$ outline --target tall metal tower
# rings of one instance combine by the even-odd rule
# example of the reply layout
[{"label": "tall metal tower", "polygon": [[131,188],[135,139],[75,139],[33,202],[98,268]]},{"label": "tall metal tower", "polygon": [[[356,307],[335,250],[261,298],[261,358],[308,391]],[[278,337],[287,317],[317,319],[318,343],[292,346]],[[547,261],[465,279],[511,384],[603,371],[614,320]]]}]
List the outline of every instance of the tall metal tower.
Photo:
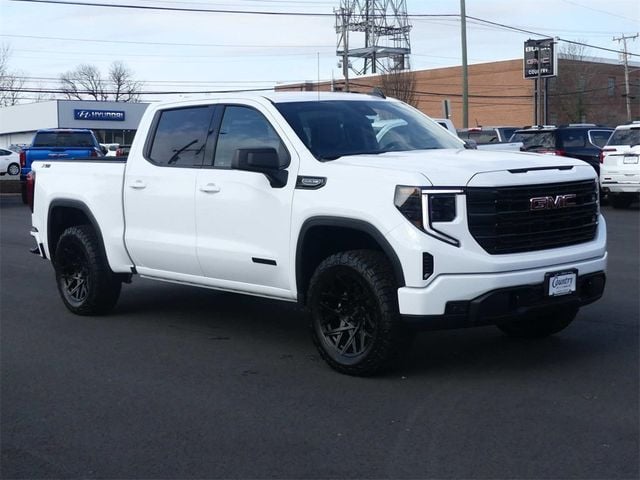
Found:
[{"label": "tall metal tower", "polygon": [[[357,74],[361,74],[404,70],[409,68],[410,41],[409,34],[412,27],[409,23],[406,6],[406,0],[341,0],[339,8],[334,10],[336,20],[337,46],[337,54],[341,59],[342,68],[346,80],[350,69]],[[364,60],[363,65],[357,66],[351,63],[350,59]]]}]

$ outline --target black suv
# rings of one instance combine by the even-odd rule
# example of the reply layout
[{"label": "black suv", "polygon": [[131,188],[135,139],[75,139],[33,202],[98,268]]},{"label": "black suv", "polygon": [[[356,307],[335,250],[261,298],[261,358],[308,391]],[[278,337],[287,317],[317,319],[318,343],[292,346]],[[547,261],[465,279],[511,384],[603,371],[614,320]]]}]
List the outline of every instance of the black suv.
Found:
[{"label": "black suv", "polygon": [[599,173],[599,155],[614,129],[607,127],[603,127],[592,124],[571,124],[562,126],[536,126],[524,128],[516,131],[511,138],[509,142],[523,142],[522,151],[560,155],[580,159],[588,163]]}]

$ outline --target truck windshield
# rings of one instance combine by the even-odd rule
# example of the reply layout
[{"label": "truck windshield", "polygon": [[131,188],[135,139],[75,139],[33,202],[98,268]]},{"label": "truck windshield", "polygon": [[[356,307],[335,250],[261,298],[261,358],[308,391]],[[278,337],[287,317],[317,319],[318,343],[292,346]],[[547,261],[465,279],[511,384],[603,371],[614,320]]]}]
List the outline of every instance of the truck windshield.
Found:
[{"label": "truck windshield", "polygon": [[36,134],[32,146],[35,147],[91,147],[95,146],[91,133],[87,132],[55,132],[40,132]]},{"label": "truck windshield", "polygon": [[464,147],[464,143],[454,137],[436,123],[420,113],[401,103],[386,101],[337,100],[332,101],[277,103],[277,108],[301,140],[315,157],[322,161],[333,160],[343,156],[365,154],[380,154],[388,152],[451,148],[459,149]]}]

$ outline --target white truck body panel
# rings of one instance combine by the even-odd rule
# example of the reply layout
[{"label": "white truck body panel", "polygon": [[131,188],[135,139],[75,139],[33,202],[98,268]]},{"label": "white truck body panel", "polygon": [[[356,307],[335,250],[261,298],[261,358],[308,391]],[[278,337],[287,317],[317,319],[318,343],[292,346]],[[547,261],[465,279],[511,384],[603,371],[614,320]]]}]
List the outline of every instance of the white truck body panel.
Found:
[{"label": "white truck body panel", "polygon": [[[543,282],[545,272],[571,267],[585,274],[606,269],[606,225],[601,215],[595,240],[562,248],[492,256],[478,244],[468,229],[465,195],[458,195],[456,220],[437,227],[460,241],[459,248],[435,239],[409,223],[392,203],[396,186],[439,187],[507,186],[530,185],[596,179],[593,169],[579,160],[522,153],[486,152],[457,149],[391,152],[378,155],[356,155],[325,162],[317,161],[267,98],[232,96],[222,98],[153,105],[146,112],[126,163],[88,162],[35,162],[37,183],[33,221],[36,241],[43,244],[50,259],[52,247],[47,240],[48,205],[61,198],[81,202],[89,208],[101,230],[109,265],[114,272],[132,272],[157,279],[289,300],[297,299],[296,256],[300,231],[306,220],[317,217],[334,217],[365,222],[382,234],[391,245],[402,266],[406,285],[398,290],[400,313],[415,315],[442,315],[448,298],[470,299],[485,291],[516,284]],[[255,107],[271,122],[291,156],[289,180],[284,188],[272,188],[263,173],[213,168],[162,168],[144,159],[144,146],[156,112],[171,107],[220,103]],[[296,176],[325,177],[326,185],[317,190],[296,190]],[[433,275],[424,280],[421,261],[423,252],[429,252],[437,259]],[[339,96],[323,94],[322,98],[344,98]]]}]

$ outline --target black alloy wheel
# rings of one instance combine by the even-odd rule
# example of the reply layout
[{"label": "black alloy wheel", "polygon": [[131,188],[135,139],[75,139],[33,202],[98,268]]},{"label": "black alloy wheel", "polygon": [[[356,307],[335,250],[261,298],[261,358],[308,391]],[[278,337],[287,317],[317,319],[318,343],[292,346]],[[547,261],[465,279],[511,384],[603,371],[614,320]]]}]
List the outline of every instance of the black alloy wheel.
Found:
[{"label": "black alloy wheel", "polygon": [[56,261],[59,266],[61,286],[61,290],[66,300],[73,305],[80,306],[88,297],[90,284],[88,264],[85,251],[74,244],[66,244],[60,250],[56,252]]},{"label": "black alloy wheel", "polygon": [[106,313],[114,307],[119,297],[121,289],[121,279],[111,271],[97,235],[90,225],[80,225],[67,228],[59,239],[54,253],[53,260],[58,288],[64,304],[72,312],[81,315],[96,315]]},{"label": "black alloy wheel", "polygon": [[401,324],[397,301],[397,288],[394,275],[388,260],[381,252],[368,250],[353,250],[332,255],[324,260],[317,268],[310,282],[308,294],[308,305],[311,311],[311,331],[314,342],[322,358],[333,368],[342,373],[361,376],[372,375],[390,366],[402,350],[406,348],[412,337],[411,333]]},{"label": "black alloy wheel", "polygon": [[327,348],[333,350],[334,354],[344,357],[344,360],[355,359],[364,354],[370,349],[378,332],[378,314],[376,302],[372,297],[372,293],[361,277],[353,270],[343,267],[337,267],[331,276],[326,276],[320,288],[322,289],[318,305],[321,309],[320,319],[317,324],[318,332]]}]

